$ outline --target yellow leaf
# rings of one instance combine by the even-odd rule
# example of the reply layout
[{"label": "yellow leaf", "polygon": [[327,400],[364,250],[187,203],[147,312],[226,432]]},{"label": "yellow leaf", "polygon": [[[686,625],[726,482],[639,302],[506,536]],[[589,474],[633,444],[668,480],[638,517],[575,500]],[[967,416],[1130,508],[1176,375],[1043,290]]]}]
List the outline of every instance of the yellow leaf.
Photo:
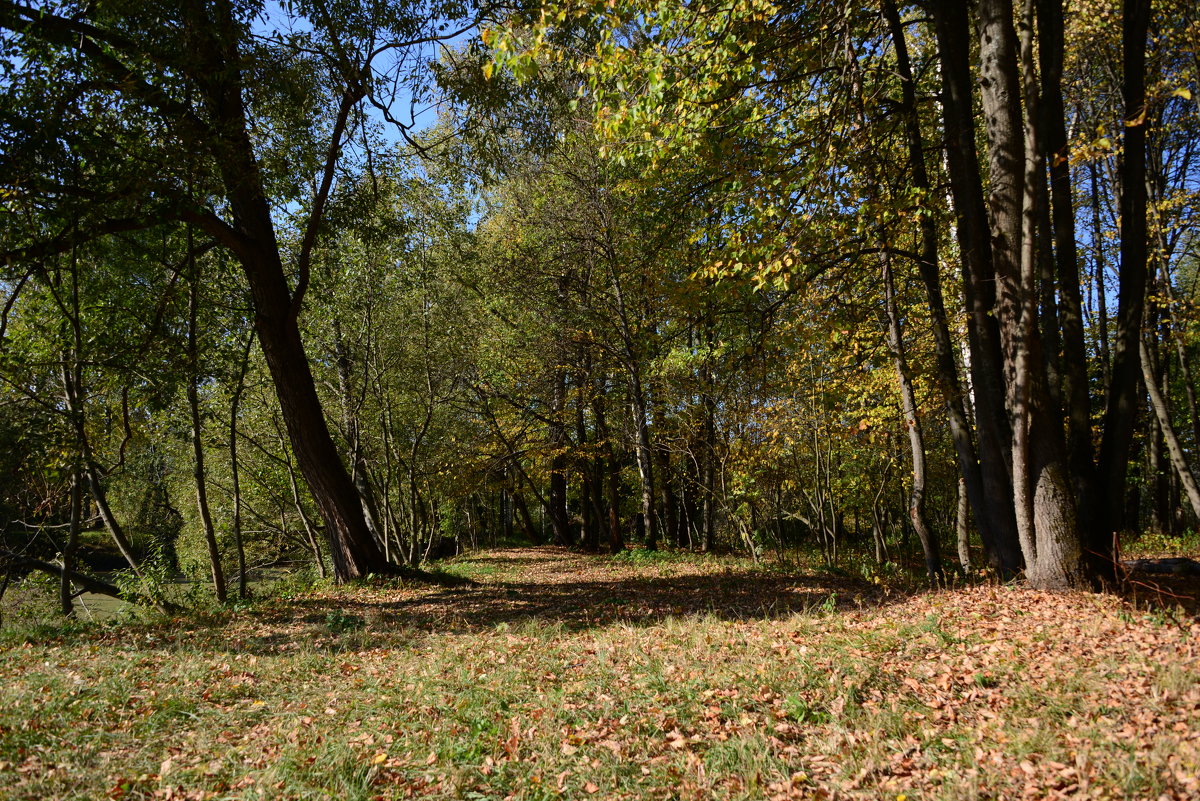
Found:
[{"label": "yellow leaf", "polygon": [[494,65],[490,62],[483,64],[482,70],[485,80],[490,80],[494,70]]},{"label": "yellow leaf", "polygon": [[1175,89],[1172,94],[1185,100],[1192,100],[1192,95],[1189,89],[1181,87],[1182,88]]}]

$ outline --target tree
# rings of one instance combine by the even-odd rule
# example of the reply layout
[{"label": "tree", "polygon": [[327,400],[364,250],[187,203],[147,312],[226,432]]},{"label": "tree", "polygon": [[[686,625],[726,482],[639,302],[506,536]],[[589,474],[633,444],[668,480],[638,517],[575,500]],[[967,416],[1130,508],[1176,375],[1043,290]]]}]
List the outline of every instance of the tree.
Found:
[{"label": "tree", "polygon": [[[4,184],[23,195],[82,198],[82,224],[32,233],[24,245],[8,248],[6,259],[24,262],[113,231],[152,227],[170,219],[187,221],[231,251],[240,264],[254,300],[256,334],[273,380],[296,459],[325,521],[336,576],[342,581],[387,570],[387,563],[366,526],[355,488],[330,437],[298,325],[327,202],[354,129],[366,125],[364,108],[368,103],[390,118],[389,79],[404,80],[418,44],[449,36],[442,9],[405,3],[375,3],[362,7],[299,3],[291,9],[303,26],[258,29],[259,5],[231,0],[36,7],[5,0],[0,6],[3,48],[16,81],[4,97],[22,137],[6,165]],[[75,178],[51,171],[38,150],[65,137],[69,147],[85,139],[103,159],[95,162],[103,171]],[[305,210],[294,253],[281,249],[278,230],[283,206],[299,201]],[[132,169],[98,143],[114,126],[137,156]],[[94,107],[116,110],[93,120],[81,113],[62,116],[61,110]],[[139,137],[124,126],[136,118],[147,134]],[[313,176],[311,195],[294,175]]]}]

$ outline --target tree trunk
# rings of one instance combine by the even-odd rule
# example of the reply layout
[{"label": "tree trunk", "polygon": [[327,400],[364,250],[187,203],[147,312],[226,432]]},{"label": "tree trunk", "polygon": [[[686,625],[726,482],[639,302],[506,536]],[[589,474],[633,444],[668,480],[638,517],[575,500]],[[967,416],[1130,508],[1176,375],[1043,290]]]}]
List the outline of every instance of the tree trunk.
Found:
[{"label": "tree trunk", "polygon": [[237,441],[238,435],[237,424],[241,398],[245,387],[245,379],[248,368],[250,351],[255,336],[252,331],[247,333],[247,340],[242,355],[238,376],[230,405],[229,428],[229,450],[233,511],[231,523],[238,563],[238,598],[245,601],[248,593],[245,552],[242,531],[242,500],[240,484],[240,471],[237,452],[238,448]]},{"label": "tree trunk", "polygon": [[956,219],[956,234],[962,259],[963,291],[968,313],[968,348],[980,471],[989,520],[993,528],[994,542],[988,545],[1003,577],[1016,573],[1023,563],[1018,543],[1012,499],[1013,493],[1010,471],[1011,433],[1005,413],[1001,350],[998,322],[995,315],[996,285],[992,246],[976,147],[970,55],[970,35],[967,5],[956,0],[934,0],[933,7],[943,86],[943,115],[947,139],[946,156]]},{"label": "tree trunk", "polygon": [[[66,570],[62,566],[0,548],[0,562],[6,562],[13,567],[36,570],[69,582],[80,587],[83,591],[107,596],[139,604],[143,599],[132,598],[122,593],[120,589],[108,583],[74,570]],[[159,608],[169,609],[173,607],[159,603]]]},{"label": "tree trunk", "polygon": [[1092,223],[1091,235],[1094,254],[1094,275],[1097,309],[1097,317],[1095,325],[1097,332],[1097,353],[1101,363],[1104,387],[1111,386],[1111,363],[1108,334],[1107,291],[1105,277],[1105,260],[1100,212],[1098,171],[1094,162],[1089,164]]},{"label": "tree trunk", "polygon": [[[346,581],[389,571],[389,566],[366,525],[358,495],[329,433],[297,322],[307,281],[307,264],[300,264],[300,278],[294,296],[289,289],[262,175],[250,134],[241,69],[241,45],[231,3],[207,4],[192,0],[185,9],[186,40],[196,59],[194,79],[200,91],[215,134],[205,141],[219,168],[234,228],[208,216],[202,223],[232,250],[242,267],[250,288],[255,314],[255,329],[275,388],[295,459],[323,518],[336,580]],[[335,128],[330,150],[336,155],[342,128]],[[314,232],[321,211],[315,208],[309,226]]]},{"label": "tree trunk", "polygon": [[1060,323],[1062,332],[1064,395],[1067,417],[1067,436],[1068,456],[1076,485],[1085,499],[1083,508],[1090,508],[1094,471],[1089,398],[1080,273],[1077,260],[1076,229],[1069,160],[1065,110],[1061,85],[1065,44],[1062,0],[1038,0],[1037,16],[1042,93],[1039,131],[1043,142],[1043,154],[1049,159],[1050,195]]},{"label": "tree trunk", "polygon": [[635,453],[641,485],[642,512],[646,533],[644,544],[647,549],[656,550],[658,545],[658,528],[654,500],[655,481],[654,477],[653,456],[650,438],[647,403],[639,371],[634,367],[630,375],[631,406],[635,429]]},{"label": "tree trunk", "polygon": [[926,484],[926,454],[911,375],[906,356],[900,320],[895,297],[895,287],[889,254],[884,248],[880,254],[881,271],[885,294],[885,321],[888,344],[896,371],[904,422],[908,435],[912,465],[912,487],[908,505],[910,518],[922,547],[928,577],[933,582],[939,582],[944,576],[937,540],[929,528],[924,509]]},{"label": "tree trunk", "polygon": [[[1061,442],[1061,432],[1046,383],[1045,359],[1039,339],[1036,287],[1037,205],[1044,180],[1037,136],[1038,89],[1033,68],[1033,0],[1026,0],[1021,20],[1020,50],[1013,24],[1013,9],[1010,0],[984,0],[979,4],[980,80],[989,146],[989,203],[993,256],[999,290],[996,314],[999,321],[1008,389],[1007,402],[1012,432],[1012,483],[1018,535],[1031,585],[1048,588],[1084,585],[1079,522]],[[1027,113],[1022,120],[1022,95]]]},{"label": "tree trunk", "polygon": [[346,348],[339,321],[335,319],[333,323],[334,345],[343,426],[352,481],[359,496],[367,528],[380,548],[387,550],[374,492],[372,488],[361,441],[360,428],[350,369],[350,358]]},{"label": "tree trunk", "polygon": [[620,525],[620,489],[619,468],[612,442],[612,436],[608,428],[604,405],[604,394],[601,380],[592,396],[592,407],[596,425],[597,434],[602,440],[603,462],[607,478],[608,507],[607,536],[610,553],[616,554],[624,550],[625,546]]},{"label": "tree trunk", "polygon": [[655,450],[658,463],[658,482],[661,494],[664,534],[667,543],[673,547],[680,547],[678,503],[673,481],[670,460],[670,453],[662,447]]},{"label": "tree trunk", "polygon": [[1141,341],[1139,349],[1142,375],[1157,422],[1165,443],[1170,459],[1195,516],[1200,519],[1200,489],[1188,463],[1177,434],[1171,423],[1166,401],[1157,384],[1151,353],[1145,342]]},{"label": "tree trunk", "polygon": [[[198,397],[199,373],[199,360],[197,323],[201,274],[200,262],[190,255],[191,263],[187,340],[188,372],[187,395],[191,426],[191,442],[193,454],[193,474],[198,512],[206,543],[215,595],[218,603],[225,604],[227,600],[225,581],[219,548],[208,503],[204,458],[203,433]],[[193,252],[192,234],[189,226],[187,240],[188,254]]]},{"label": "tree trunk", "polygon": [[567,462],[566,458],[567,440],[564,419],[566,409],[567,379],[565,370],[560,364],[553,365],[551,408],[549,432],[549,443],[551,450],[551,468],[549,498],[549,514],[552,522],[554,544],[561,546],[568,544],[569,538],[569,521],[567,509]]},{"label": "tree trunk", "polygon": [[960,479],[958,486],[955,524],[957,548],[960,565],[965,575],[969,576],[972,571],[970,556],[969,533],[969,510],[968,499],[964,481]]},{"label": "tree trunk", "polygon": [[77,363],[69,368],[64,360],[62,371],[65,404],[75,432],[89,491],[108,532],[134,574],[142,577],[132,546],[119,522],[111,511],[102,481],[100,468],[94,457],[85,424],[82,394],[79,384],[80,369]]},{"label": "tree trunk", "polygon": [[77,549],[82,517],[82,473],[77,463],[72,471],[70,495],[70,502],[68,538],[62,552],[62,571],[60,576],[59,589],[60,608],[64,616],[74,616],[74,595],[71,578],[74,573],[74,561]]},{"label": "tree trunk", "polygon": [[[990,553],[999,553],[992,543],[1005,535],[996,528],[1000,517],[991,508],[996,502],[985,497],[982,475],[965,408],[944,302],[938,263],[939,236],[935,215],[921,214],[920,219],[921,246],[918,267],[929,305],[939,385],[946,403],[951,435],[961,475],[983,539]],[[896,66],[902,92],[901,107],[906,134],[909,166],[914,187],[927,192],[933,191],[925,163],[925,150],[916,103],[915,83],[912,74],[906,38],[894,0],[882,0],[882,9],[888,23],[895,50]],[[1015,573],[1019,566],[995,564],[1005,574]]]},{"label": "tree trunk", "polygon": [[1125,109],[1124,145],[1120,162],[1121,188],[1120,199],[1120,267],[1117,316],[1112,358],[1112,377],[1107,393],[1097,471],[1097,483],[1107,503],[1106,511],[1088,533],[1086,548],[1098,558],[1112,562],[1113,536],[1124,524],[1124,504],[1129,456],[1138,406],[1137,389],[1141,372],[1139,348],[1144,312],[1147,280],[1145,57],[1151,0],[1125,0],[1123,20],[1123,98]]}]

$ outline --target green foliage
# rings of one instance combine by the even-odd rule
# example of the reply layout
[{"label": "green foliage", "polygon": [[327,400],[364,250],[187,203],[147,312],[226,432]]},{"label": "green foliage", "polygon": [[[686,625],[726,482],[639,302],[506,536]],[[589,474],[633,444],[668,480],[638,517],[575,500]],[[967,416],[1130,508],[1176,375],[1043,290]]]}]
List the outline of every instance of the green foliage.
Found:
[{"label": "green foliage", "polygon": [[332,634],[341,634],[358,631],[365,627],[366,623],[365,619],[358,615],[346,613],[340,609],[328,612],[325,618],[325,625]]}]

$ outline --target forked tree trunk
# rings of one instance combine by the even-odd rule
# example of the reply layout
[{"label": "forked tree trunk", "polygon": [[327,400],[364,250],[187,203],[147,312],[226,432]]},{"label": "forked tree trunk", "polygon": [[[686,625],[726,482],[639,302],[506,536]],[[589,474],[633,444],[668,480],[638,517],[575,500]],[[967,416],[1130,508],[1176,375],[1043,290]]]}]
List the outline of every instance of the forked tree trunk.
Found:
[{"label": "forked tree trunk", "polygon": [[[980,82],[989,148],[989,202],[992,250],[999,290],[996,312],[1000,327],[1008,392],[1007,401],[1013,438],[1012,457],[1013,501],[1019,539],[1031,585],[1046,588],[1076,587],[1085,585],[1080,524],[1075,506],[1076,496],[1064,459],[1060,425],[1047,388],[1044,356],[1040,351],[1036,289],[1037,202],[1044,182],[1036,132],[1038,91],[1033,70],[1033,0],[1025,0],[1019,53],[1010,0],[982,0],[979,5]],[[1022,96],[1027,113],[1022,119]],[[1024,71],[1024,93],[1019,69]]]},{"label": "forked tree trunk", "polygon": [[[185,39],[194,57],[192,78],[202,96],[211,134],[196,143],[209,149],[219,171],[233,227],[210,215],[200,215],[195,221],[230,248],[240,263],[250,288],[255,314],[255,328],[276,392],[295,459],[323,519],[336,579],[342,581],[361,578],[372,572],[385,573],[391,569],[366,524],[358,494],[333,442],[317,392],[297,321],[307,281],[307,265],[303,265],[295,295],[289,288],[264,187],[264,180],[250,134],[241,69],[242,47],[231,3],[210,4],[192,0],[184,6]],[[342,127],[335,127],[330,158],[335,160]],[[309,226],[314,234],[319,212],[316,208]]]}]

